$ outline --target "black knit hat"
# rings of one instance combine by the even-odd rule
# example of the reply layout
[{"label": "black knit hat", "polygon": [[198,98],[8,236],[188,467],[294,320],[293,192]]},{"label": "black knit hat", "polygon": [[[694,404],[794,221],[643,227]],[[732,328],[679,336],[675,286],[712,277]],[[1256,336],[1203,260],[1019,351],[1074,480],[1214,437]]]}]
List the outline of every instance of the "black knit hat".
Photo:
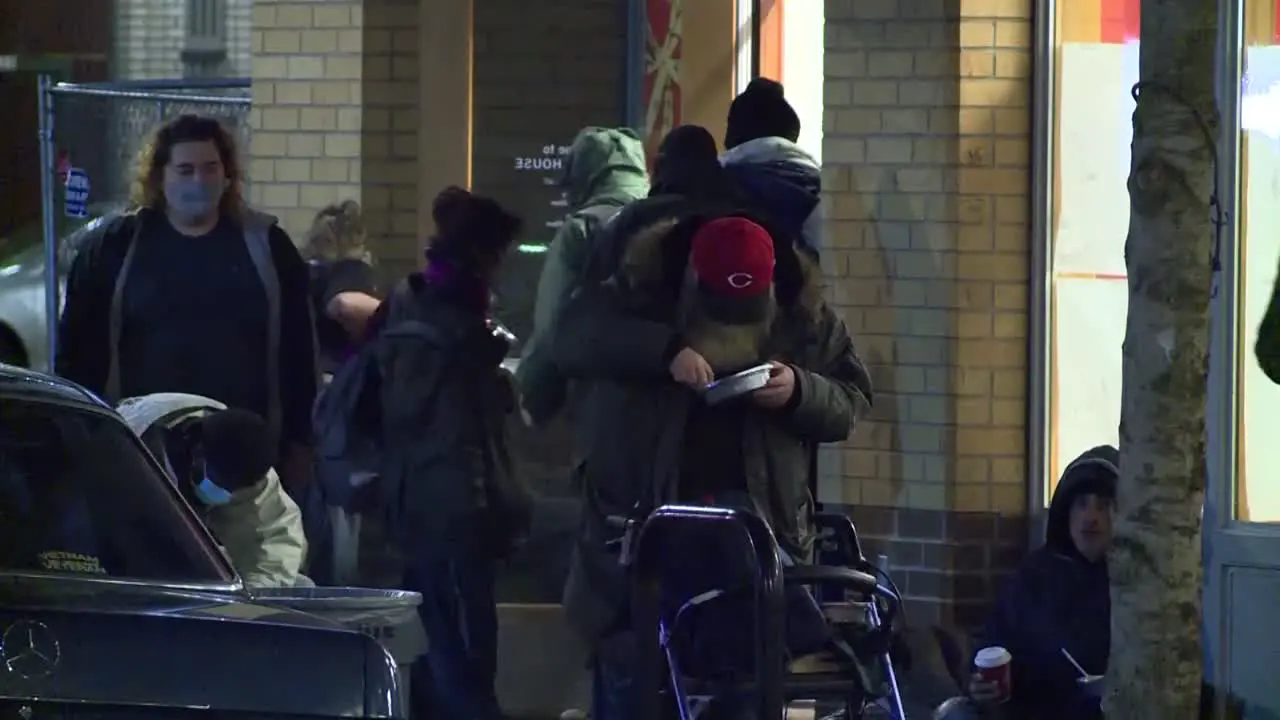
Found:
[{"label": "black knit hat", "polygon": [[752,140],[767,137],[779,137],[795,142],[799,139],[801,127],[800,120],[796,112],[784,97],[784,88],[780,83],[766,78],[756,78],[750,82],[747,88],[732,101],[728,115],[725,144],[727,150]]},{"label": "black knit hat", "polygon": [[274,464],[275,454],[266,423],[255,413],[233,408],[209,414],[202,423],[202,440],[206,466],[214,481],[226,490],[233,491],[248,487],[262,480]]}]

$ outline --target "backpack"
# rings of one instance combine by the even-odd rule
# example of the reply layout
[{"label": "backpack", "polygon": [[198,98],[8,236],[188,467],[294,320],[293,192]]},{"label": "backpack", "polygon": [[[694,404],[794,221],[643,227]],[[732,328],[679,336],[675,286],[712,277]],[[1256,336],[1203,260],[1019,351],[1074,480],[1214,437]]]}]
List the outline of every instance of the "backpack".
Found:
[{"label": "backpack", "polygon": [[579,218],[587,221],[587,234],[589,238],[621,211],[621,206],[600,204],[583,208],[573,214],[573,218]]},{"label": "backpack", "polygon": [[377,361],[377,345],[386,338],[409,338],[431,344],[440,343],[440,338],[435,328],[421,321],[406,320],[385,328],[360,348],[359,352],[338,367],[327,386],[319,393],[313,406],[312,421],[315,443],[316,479],[321,486],[326,505],[350,509],[366,481],[377,472],[380,454],[381,418],[381,378]]},{"label": "backpack", "polygon": [[597,270],[593,266],[597,264],[597,247],[601,233],[621,211],[621,207],[614,205],[593,205],[573,213],[571,217],[584,220],[585,226],[585,237],[587,241],[581,249],[582,257],[571,259],[575,274],[575,281],[580,286],[593,280]]}]

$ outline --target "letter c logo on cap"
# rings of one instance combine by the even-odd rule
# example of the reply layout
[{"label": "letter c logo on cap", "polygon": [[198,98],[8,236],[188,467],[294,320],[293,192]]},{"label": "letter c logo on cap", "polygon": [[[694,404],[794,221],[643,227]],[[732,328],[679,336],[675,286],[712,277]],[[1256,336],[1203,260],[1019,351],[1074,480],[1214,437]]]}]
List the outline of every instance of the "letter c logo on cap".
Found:
[{"label": "letter c logo on cap", "polygon": [[753,284],[755,279],[752,274],[739,272],[730,274],[726,279],[729,286],[735,289],[744,289],[749,287]]}]

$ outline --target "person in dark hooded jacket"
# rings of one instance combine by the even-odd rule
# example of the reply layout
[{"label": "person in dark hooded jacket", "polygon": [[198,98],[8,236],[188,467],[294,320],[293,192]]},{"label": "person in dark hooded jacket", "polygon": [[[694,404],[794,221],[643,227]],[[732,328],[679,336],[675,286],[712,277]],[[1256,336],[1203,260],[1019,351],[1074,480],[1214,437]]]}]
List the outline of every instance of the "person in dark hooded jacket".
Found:
[{"label": "person in dark hooded jacket", "polygon": [[519,483],[506,445],[506,418],[514,409],[514,394],[500,365],[509,348],[507,340],[494,333],[489,318],[492,283],[521,228],[521,220],[493,200],[452,186],[439,194],[431,207],[436,231],[427,244],[425,268],[401,281],[383,304],[386,309],[374,322],[380,333],[374,346],[380,390],[380,486],[388,527],[408,566],[402,587],[422,594],[418,611],[431,646],[414,673],[415,716],[428,706],[437,712],[430,717],[487,720],[502,718],[494,686],[497,667],[496,567],[528,526],[527,509],[511,490]]},{"label": "person in dark hooded jacket", "polygon": [[[1083,691],[1077,682],[1080,675],[1063,653],[1064,649],[1092,675],[1106,675],[1110,644],[1110,598],[1106,554],[1111,545],[1113,504],[1118,476],[1119,452],[1114,446],[1098,446],[1082,454],[1065,469],[1049,506],[1045,545],[1031,554],[1004,588],[980,638],[980,647],[1001,646],[1012,655],[1012,695],[1008,717],[1031,720],[1086,720],[1103,717],[1098,699]],[[988,689],[976,683],[969,690],[980,705]]]},{"label": "person in dark hooded jacket", "polygon": [[785,232],[799,239],[802,248],[816,257],[823,245],[822,216],[820,205],[821,169],[817,160],[797,144],[801,129],[799,116],[785,98],[783,85],[765,78],[755,78],[731,104],[728,116],[724,152],[721,162],[756,210],[764,213]]}]

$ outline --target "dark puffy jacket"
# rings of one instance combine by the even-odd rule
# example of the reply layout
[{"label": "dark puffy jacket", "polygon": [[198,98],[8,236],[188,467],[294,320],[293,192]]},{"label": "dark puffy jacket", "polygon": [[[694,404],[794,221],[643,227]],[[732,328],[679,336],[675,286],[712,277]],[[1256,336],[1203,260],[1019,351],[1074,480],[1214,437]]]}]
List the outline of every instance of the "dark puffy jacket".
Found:
[{"label": "dark puffy jacket", "polygon": [[980,638],[981,646],[1001,645],[1013,656],[1013,716],[1030,720],[1085,720],[1102,717],[1098,701],[1083,694],[1077,684],[1078,674],[1061,652],[1065,648],[1089,673],[1101,675],[1106,673],[1110,643],[1110,595],[1106,561],[1089,562],[1076,551],[1069,529],[1070,508],[1076,497],[1087,492],[1114,493],[1119,460],[1116,448],[1102,445],[1081,455],[1065,470],[1050,502],[1045,544],[1029,556],[1003,590]]},{"label": "dark puffy jacket", "polygon": [[821,170],[816,160],[796,144],[780,137],[765,137],[744,143],[724,153],[722,163],[754,211],[765,214],[775,225],[793,237],[799,238],[801,246],[815,257],[823,247],[821,203]]}]

